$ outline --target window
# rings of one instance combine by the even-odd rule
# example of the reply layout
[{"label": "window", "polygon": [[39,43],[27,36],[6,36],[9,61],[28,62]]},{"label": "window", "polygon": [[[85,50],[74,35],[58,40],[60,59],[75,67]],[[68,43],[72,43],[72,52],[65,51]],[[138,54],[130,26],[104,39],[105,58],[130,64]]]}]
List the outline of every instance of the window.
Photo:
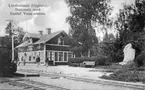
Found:
[{"label": "window", "polygon": [[37,49],[41,49],[41,45],[37,45]]},{"label": "window", "polygon": [[59,61],[63,61],[63,52],[59,52]]},{"label": "window", "polygon": [[64,61],[67,61],[67,54],[68,53],[64,52]]},{"label": "window", "polygon": [[54,52],[52,52],[52,62],[54,60],[55,56],[54,57]]},{"label": "window", "polygon": [[31,61],[31,56],[29,56],[29,61]]},{"label": "window", "polygon": [[33,50],[33,46],[28,46],[28,48],[31,52]]},{"label": "window", "polygon": [[55,52],[55,61],[58,61],[58,52]]},{"label": "window", "polygon": [[72,58],[72,54],[70,53],[68,53],[68,59]]},{"label": "window", "polygon": [[64,45],[64,42],[63,37],[59,37],[58,40],[58,44],[60,45]]},{"label": "window", "polygon": [[31,43],[30,39],[29,41],[28,39],[28,43]]},{"label": "window", "polygon": [[52,52],[50,52],[49,60],[52,61]]}]

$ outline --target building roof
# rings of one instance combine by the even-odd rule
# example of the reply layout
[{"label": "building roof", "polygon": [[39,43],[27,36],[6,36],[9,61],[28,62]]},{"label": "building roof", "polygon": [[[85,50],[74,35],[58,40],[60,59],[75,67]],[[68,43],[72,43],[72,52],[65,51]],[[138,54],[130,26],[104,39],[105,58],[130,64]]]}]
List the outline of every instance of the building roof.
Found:
[{"label": "building roof", "polygon": [[26,37],[31,38],[39,39],[41,36],[40,34],[33,33],[29,33],[27,32],[24,36],[22,40],[24,41]]},{"label": "building roof", "polygon": [[14,48],[24,47],[29,45],[29,42],[26,41],[17,46]]},{"label": "building roof", "polygon": [[57,31],[59,32],[55,32],[48,35],[49,34],[44,35],[36,42],[33,44],[37,44],[44,43],[50,40],[59,34],[63,32],[64,34],[64,31]]},{"label": "building roof", "polygon": [[[66,33],[63,31],[57,31],[59,32],[55,32],[50,34],[40,35],[31,33],[27,33],[29,37],[36,38],[40,39],[34,43],[33,42],[33,46],[35,44],[39,44],[44,43],[50,40],[56,36],[61,33]],[[32,45],[32,42],[31,44],[27,41],[24,42],[14,48],[24,47],[30,45]]]},{"label": "building roof", "polygon": [[27,33],[29,37],[34,38],[40,38],[42,36],[40,34],[32,33]]}]

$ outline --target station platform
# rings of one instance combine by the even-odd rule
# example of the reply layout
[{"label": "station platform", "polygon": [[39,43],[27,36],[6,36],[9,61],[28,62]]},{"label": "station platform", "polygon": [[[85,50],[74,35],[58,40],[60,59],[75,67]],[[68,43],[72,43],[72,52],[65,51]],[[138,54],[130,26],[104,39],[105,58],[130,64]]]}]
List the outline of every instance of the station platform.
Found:
[{"label": "station platform", "polygon": [[31,72],[32,73],[28,72],[24,72],[18,71],[14,74],[14,76],[19,77],[39,77],[41,75],[39,73]]}]

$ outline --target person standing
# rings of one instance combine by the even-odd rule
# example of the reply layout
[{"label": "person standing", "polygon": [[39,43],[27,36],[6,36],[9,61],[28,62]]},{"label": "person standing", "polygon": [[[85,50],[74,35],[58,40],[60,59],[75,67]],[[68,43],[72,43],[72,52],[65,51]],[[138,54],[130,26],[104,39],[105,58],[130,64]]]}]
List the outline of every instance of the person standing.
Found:
[{"label": "person standing", "polygon": [[46,59],[45,64],[48,68],[48,61],[49,61],[47,57]]},{"label": "person standing", "polygon": [[18,67],[20,64],[20,60],[18,58],[17,63]]},{"label": "person standing", "polygon": [[23,63],[25,67],[27,56],[26,52],[24,55],[24,58]]},{"label": "person standing", "polygon": [[26,62],[24,58],[23,63],[25,67]]},{"label": "person standing", "polygon": [[21,63],[24,64],[24,57],[22,55],[21,59]]},{"label": "person standing", "polygon": [[36,59],[37,67],[38,67],[40,63],[40,57],[38,55]]}]

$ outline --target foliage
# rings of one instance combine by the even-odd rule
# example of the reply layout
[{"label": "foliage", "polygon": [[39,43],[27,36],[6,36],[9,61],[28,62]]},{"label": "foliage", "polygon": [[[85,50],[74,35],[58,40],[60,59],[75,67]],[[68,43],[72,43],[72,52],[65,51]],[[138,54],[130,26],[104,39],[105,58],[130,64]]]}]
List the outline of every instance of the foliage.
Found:
[{"label": "foliage", "polygon": [[6,35],[7,33],[9,37],[11,40],[11,36],[14,35],[14,42],[15,46],[16,46],[21,43],[22,43],[22,39],[25,33],[23,29],[24,28],[19,27],[15,28],[13,28],[13,33],[12,31],[12,27],[14,27],[13,23],[11,22],[9,22],[5,29]]},{"label": "foliage", "polygon": [[136,58],[141,52],[141,50],[142,52],[144,48],[144,44],[145,38],[144,39],[145,33],[145,29],[144,31],[145,23],[145,17],[144,19],[145,13],[145,1],[143,0],[135,0],[135,4],[129,5],[124,5],[123,9],[120,9],[120,12],[119,12],[117,20],[115,21],[115,25],[116,29],[118,32],[118,34],[116,40],[114,44],[115,48],[119,51],[116,52],[118,52],[123,49],[124,46],[129,43],[132,43],[133,47],[136,51]]},{"label": "foliage", "polygon": [[17,45],[21,43],[22,43],[23,36],[24,36],[26,32],[24,32],[23,28],[19,27],[16,28],[17,33],[14,39],[17,44]]},{"label": "foliage", "polygon": [[[13,56],[11,55],[12,45],[11,38],[8,36],[3,36],[5,37],[1,37],[0,40],[0,45],[4,46],[5,47],[9,50],[10,53],[7,57],[11,58]],[[14,59],[17,59],[18,55],[17,56],[17,51],[15,49],[14,54],[15,52],[14,56],[15,54]],[[15,45],[16,45],[16,44],[15,43]]]},{"label": "foliage", "polygon": [[[120,12],[119,18],[120,17],[119,19],[118,17],[118,21],[122,18],[121,24],[120,22],[122,28],[119,29],[119,25],[118,28],[116,29],[118,29],[120,37],[120,41],[121,39],[123,43],[124,42],[123,44],[127,44],[129,42],[133,42],[133,41],[135,42],[142,43],[142,39],[141,41],[142,37],[140,36],[144,35],[144,25],[145,19],[144,17],[145,13],[144,11],[140,11],[140,8],[145,9],[144,5],[143,4],[145,1],[140,0],[136,0],[136,1],[135,5],[130,5],[132,6],[126,5],[124,5],[124,9],[121,11]],[[141,5],[138,5],[139,4]]]},{"label": "foliage", "polygon": [[[6,34],[9,34],[6,36],[4,36],[3,40],[2,38],[2,42],[11,52],[12,48],[12,34],[14,37],[13,36],[14,41],[14,47],[20,44],[21,42],[22,44],[22,39],[25,33],[23,29],[24,28],[19,27],[15,27],[15,29],[12,21],[10,21],[6,27],[5,30]],[[14,56],[15,54],[14,59],[17,59],[18,55],[16,54],[18,54],[16,50],[13,52],[15,53]]]},{"label": "foliage", "polygon": [[88,57],[90,53],[89,53],[91,48],[97,43],[98,43],[98,40],[96,36],[95,31],[92,26],[92,22],[98,23],[102,25],[107,25],[109,21],[109,19],[107,18],[110,13],[111,8],[110,7],[108,3],[109,3],[109,0],[66,0],[67,3],[70,9],[70,11],[72,15],[68,17],[66,21],[69,22],[70,26],[70,34],[74,40],[75,38],[75,40],[80,43],[78,47],[77,44],[75,48],[77,47],[81,48],[79,49],[82,54],[87,52],[88,53]]},{"label": "foliage", "polygon": [[9,49],[7,50],[11,50],[11,38],[9,36],[5,36],[0,38],[0,44],[3,46],[5,46]]},{"label": "foliage", "polygon": [[112,59],[112,63],[122,62],[124,57],[123,52],[122,50],[117,50],[117,52],[114,51],[111,55]]},{"label": "foliage", "polygon": [[128,65],[122,66],[122,68],[116,71],[112,74],[109,76],[105,76],[105,75],[100,78],[102,78],[106,79],[117,80],[121,81],[130,82],[130,81],[133,82],[144,82],[145,81],[145,77],[144,76],[141,72],[140,70],[139,72],[137,68],[135,64],[134,66],[134,63],[130,65]]},{"label": "foliage", "polygon": [[110,60],[109,57],[108,57],[101,55],[97,55],[96,58],[94,57],[96,60],[96,65],[109,65],[110,64]]},{"label": "foliage", "polygon": [[121,62],[123,59],[123,51],[122,50],[118,50],[118,48],[116,48],[115,44],[115,40],[116,40],[113,34],[109,34],[107,32],[104,36],[103,41],[98,44],[98,48],[97,49],[99,54],[106,56],[113,62],[115,63],[116,62]]},{"label": "foliage", "polygon": [[144,50],[140,53],[142,54],[140,54],[136,57],[135,62],[137,63],[138,67],[145,66],[145,50]]},{"label": "foliage", "polygon": [[112,44],[115,40],[115,36],[111,33],[108,33],[106,32],[103,38],[103,42]]},{"label": "foliage", "polygon": [[0,49],[0,71],[1,77],[3,74],[7,74],[8,72],[7,68],[5,68],[7,65],[8,63],[9,65],[11,60],[9,56],[10,55],[10,51],[6,48],[1,46]]},{"label": "foliage", "polygon": [[144,19],[145,13],[145,1],[143,0],[135,0],[135,4],[131,5],[124,5],[124,8],[119,11],[118,17],[115,23],[115,26],[118,31],[118,35],[115,37],[117,37],[115,42],[114,43],[114,55],[115,53],[118,58],[119,54],[121,57],[119,58],[121,58],[123,54],[122,53],[123,50],[122,50],[126,44],[131,43],[136,51],[136,53],[135,62],[129,65],[126,65],[122,66],[122,68],[116,71],[112,74],[109,76],[105,76],[105,75],[100,78],[102,78],[116,80],[124,81],[129,82],[127,81],[140,82],[145,82],[144,72],[140,71],[139,70],[141,66],[142,68],[145,63],[145,53],[144,49],[145,33],[145,17]]},{"label": "foliage", "polygon": [[78,65],[77,63],[82,63],[84,61],[95,61],[95,64],[98,65],[109,65],[110,63],[109,59],[108,58],[108,57],[102,55],[98,55],[96,56],[88,57],[84,57],[72,58],[68,60],[68,64],[71,65],[74,63]]}]

